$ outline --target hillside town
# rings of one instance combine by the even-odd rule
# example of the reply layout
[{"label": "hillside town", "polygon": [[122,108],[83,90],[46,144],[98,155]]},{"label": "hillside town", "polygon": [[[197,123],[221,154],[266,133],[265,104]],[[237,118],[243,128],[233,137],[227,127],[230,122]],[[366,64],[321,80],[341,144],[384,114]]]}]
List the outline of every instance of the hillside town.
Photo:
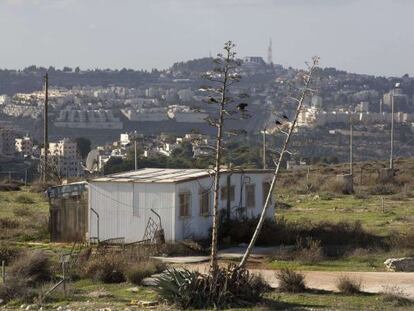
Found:
[{"label": "hillside town", "polygon": [[0,310],[41,311],[235,310],[340,311],[413,311],[414,307],[414,71],[412,59],[414,40],[409,26],[414,6],[410,1],[375,0],[345,1],[302,0],[288,1],[214,0],[204,1],[0,0],[0,241]]}]

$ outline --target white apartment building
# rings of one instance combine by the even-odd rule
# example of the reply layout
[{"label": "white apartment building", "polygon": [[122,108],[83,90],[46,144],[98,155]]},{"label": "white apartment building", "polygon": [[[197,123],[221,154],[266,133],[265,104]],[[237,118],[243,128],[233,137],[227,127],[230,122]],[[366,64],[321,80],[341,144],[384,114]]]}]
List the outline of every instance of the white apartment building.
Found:
[{"label": "white apartment building", "polygon": [[[75,177],[83,175],[83,170],[80,164],[80,159],[77,150],[77,144],[69,139],[65,138],[57,142],[53,142],[49,143],[48,156],[47,162],[49,167],[62,177]],[[44,148],[42,148],[42,158],[44,155]]]},{"label": "white apartment building", "polygon": [[33,143],[32,139],[28,136],[24,136],[24,137],[15,139],[15,148],[16,152],[23,154],[23,156],[31,156],[33,152]]}]

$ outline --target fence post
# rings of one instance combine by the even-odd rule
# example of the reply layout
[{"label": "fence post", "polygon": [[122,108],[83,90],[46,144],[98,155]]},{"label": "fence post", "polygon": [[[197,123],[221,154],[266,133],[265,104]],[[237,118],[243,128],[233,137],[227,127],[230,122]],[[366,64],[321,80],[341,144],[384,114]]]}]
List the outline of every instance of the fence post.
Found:
[{"label": "fence post", "polygon": [[381,197],[381,203],[382,209],[382,213],[386,213],[385,212],[384,197]]},{"label": "fence post", "polygon": [[63,281],[63,288],[65,298],[66,296],[66,270],[65,272],[66,268],[65,270],[66,267],[65,262],[66,264],[65,259],[62,263],[62,267]]},{"label": "fence post", "polygon": [[2,281],[4,285],[6,283],[6,279],[5,266],[5,260],[2,260],[1,267]]}]

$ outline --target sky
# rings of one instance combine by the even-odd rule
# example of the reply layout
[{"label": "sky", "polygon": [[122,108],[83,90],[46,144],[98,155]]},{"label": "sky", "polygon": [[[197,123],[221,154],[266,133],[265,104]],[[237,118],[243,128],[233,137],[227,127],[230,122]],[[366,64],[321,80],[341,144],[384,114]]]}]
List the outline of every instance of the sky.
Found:
[{"label": "sky", "polygon": [[299,68],[314,55],[320,56],[322,67],[334,67],[351,72],[390,76],[414,75],[414,41],[413,28],[414,0],[0,0],[0,68],[20,69],[30,65],[63,67],[67,66],[85,69],[101,68],[164,69],[176,62],[217,54],[228,39],[236,43],[239,56],[262,56],[266,61],[269,38],[273,40],[273,62],[279,64]]}]

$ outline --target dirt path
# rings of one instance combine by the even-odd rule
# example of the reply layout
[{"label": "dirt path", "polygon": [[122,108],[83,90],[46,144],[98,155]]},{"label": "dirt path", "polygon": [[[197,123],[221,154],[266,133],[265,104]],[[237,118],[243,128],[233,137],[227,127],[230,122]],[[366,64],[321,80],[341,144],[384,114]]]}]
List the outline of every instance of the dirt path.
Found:
[{"label": "dirt path", "polygon": [[[307,286],[311,288],[325,290],[336,291],[336,281],[341,276],[348,276],[361,282],[363,291],[367,292],[376,293],[382,292],[385,287],[398,287],[398,289],[403,291],[409,298],[414,299],[414,273],[396,272],[346,272],[308,271],[303,272]],[[272,287],[278,287],[278,282],[275,276],[275,270],[254,269],[250,269],[253,273],[261,274]],[[189,268],[192,268],[204,272],[208,266],[205,264],[198,264],[196,265],[185,265]]]}]

